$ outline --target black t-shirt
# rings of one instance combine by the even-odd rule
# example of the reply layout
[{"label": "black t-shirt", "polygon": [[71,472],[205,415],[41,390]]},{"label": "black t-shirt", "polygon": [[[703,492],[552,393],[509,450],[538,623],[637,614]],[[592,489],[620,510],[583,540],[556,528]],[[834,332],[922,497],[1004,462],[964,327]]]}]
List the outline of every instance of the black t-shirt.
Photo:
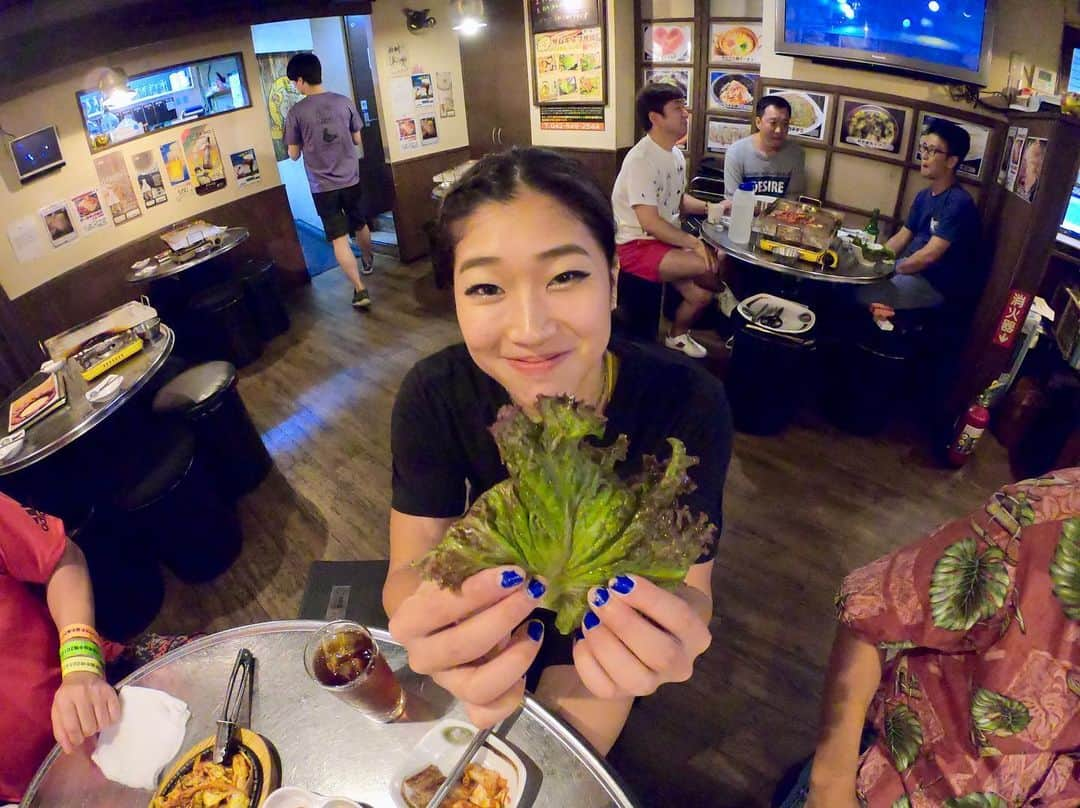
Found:
[{"label": "black t-shirt", "polygon": [[[489,429],[500,407],[511,401],[503,387],[477,367],[463,344],[449,347],[417,363],[404,379],[393,408],[392,427],[393,485],[392,508],[406,514],[437,518],[460,517],[479,495],[508,477]],[[607,422],[602,445],[610,445],[620,433],[629,437],[628,457],[615,470],[624,479],[640,471],[642,455],[651,454],[665,461],[670,455],[669,436],[682,440],[689,454],[700,459],[688,472],[698,488],[681,500],[693,514],[704,511],[720,533],[722,526],[722,492],[733,441],[730,414],[723,386],[708,373],[666,349],[617,340],[609,346],[620,360],[615,388],[605,411]],[[706,561],[715,555],[715,544],[698,561]]]},{"label": "black t-shirt", "polygon": [[[391,440],[393,463],[392,507],[400,513],[436,518],[459,518],[479,495],[508,477],[489,429],[500,407],[511,402],[503,387],[477,367],[464,345],[456,344],[417,363],[405,377],[393,408]],[[607,422],[602,445],[610,445],[620,433],[629,437],[628,457],[615,470],[625,479],[640,471],[642,455],[651,454],[665,461],[671,454],[667,436],[679,438],[700,462],[687,472],[699,487],[681,500],[693,513],[706,512],[719,537],[722,526],[722,493],[732,445],[731,416],[722,384],[704,370],[668,349],[613,339],[610,348],[620,360],[615,388],[605,411]],[[534,690],[544,667],[572,664],[572,640],[557,633],[552,612],[538,608],[533,615],[545,621],[544,644],[527,676],[527,687]],[[715,543],[697,561],[706,562],[716,554]]]}]

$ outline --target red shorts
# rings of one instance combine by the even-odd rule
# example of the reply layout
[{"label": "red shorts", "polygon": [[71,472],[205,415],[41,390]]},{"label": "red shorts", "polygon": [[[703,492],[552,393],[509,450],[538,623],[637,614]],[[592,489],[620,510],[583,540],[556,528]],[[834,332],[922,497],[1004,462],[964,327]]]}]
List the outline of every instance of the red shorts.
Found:
[{"label": "red shorts", "polygon": [[677,248],[672,245],[653,239],[640,239],[616,245],[616,251],[620,265],[620,271],[633,275],[654,283],[661,283],[659,265],[668,252]]}]

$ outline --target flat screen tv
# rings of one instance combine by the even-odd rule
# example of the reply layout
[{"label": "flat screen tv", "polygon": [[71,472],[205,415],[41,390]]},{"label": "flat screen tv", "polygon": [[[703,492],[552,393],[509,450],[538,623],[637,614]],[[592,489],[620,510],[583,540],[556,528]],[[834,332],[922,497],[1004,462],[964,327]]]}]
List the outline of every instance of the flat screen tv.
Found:
[{"label": "flat screen tv", "polygon": [[984,86],[987,82],[993,24],[992,0],[813,0],[777,0],[776,52],[781,54],[857,62]]},{"label": "flat screen tv", "polygon": [[20,181],[25,182],[31,178],[47,171],[65,165],[60,148],[55,126],[49,126],[35,132],[11,140],[9,145],[11,154],[15,163]]}]

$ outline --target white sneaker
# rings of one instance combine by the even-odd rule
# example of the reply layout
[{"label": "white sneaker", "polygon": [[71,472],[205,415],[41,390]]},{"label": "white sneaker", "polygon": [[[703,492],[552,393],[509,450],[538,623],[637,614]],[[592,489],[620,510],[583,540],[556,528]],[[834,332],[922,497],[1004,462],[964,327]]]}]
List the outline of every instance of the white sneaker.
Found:
[{"label": "white sneaker", "polygon": [[730,287],[724,284],[722,289],[715,296],[717,306],[721,313],[730,318],[732,314],[739,304],[739,300],[735,296]]},{"label": "white sneaker", "polygon": [[706,357],[707,353],[706,349],[699,343],[688,332],[677,336],[670,336],[665,338],[664,343],[666,347],[676,350],[680,350],[686,355],[692,358],[699,359]]}]

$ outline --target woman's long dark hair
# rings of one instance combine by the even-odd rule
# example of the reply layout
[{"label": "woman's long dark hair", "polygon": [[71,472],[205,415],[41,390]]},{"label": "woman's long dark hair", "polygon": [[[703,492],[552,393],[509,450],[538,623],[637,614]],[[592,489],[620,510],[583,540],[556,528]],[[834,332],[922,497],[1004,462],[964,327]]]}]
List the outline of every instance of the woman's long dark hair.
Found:
[{"label": "woman's long dark hair", "polygon": [[433,262],[437,272],[452,278],[455,250],[461,234],[456,226],[482,205],[489,202],[510,202],[522,187],[550,196],[563,205],[586,226],[601,247],[609,263],[613,263],[615,251],[615,224],[610,201],[577,161],[547,149],[514,147],[508,151],[486,156],[468,171],[452,188],[442,202],[435,229]]}]

